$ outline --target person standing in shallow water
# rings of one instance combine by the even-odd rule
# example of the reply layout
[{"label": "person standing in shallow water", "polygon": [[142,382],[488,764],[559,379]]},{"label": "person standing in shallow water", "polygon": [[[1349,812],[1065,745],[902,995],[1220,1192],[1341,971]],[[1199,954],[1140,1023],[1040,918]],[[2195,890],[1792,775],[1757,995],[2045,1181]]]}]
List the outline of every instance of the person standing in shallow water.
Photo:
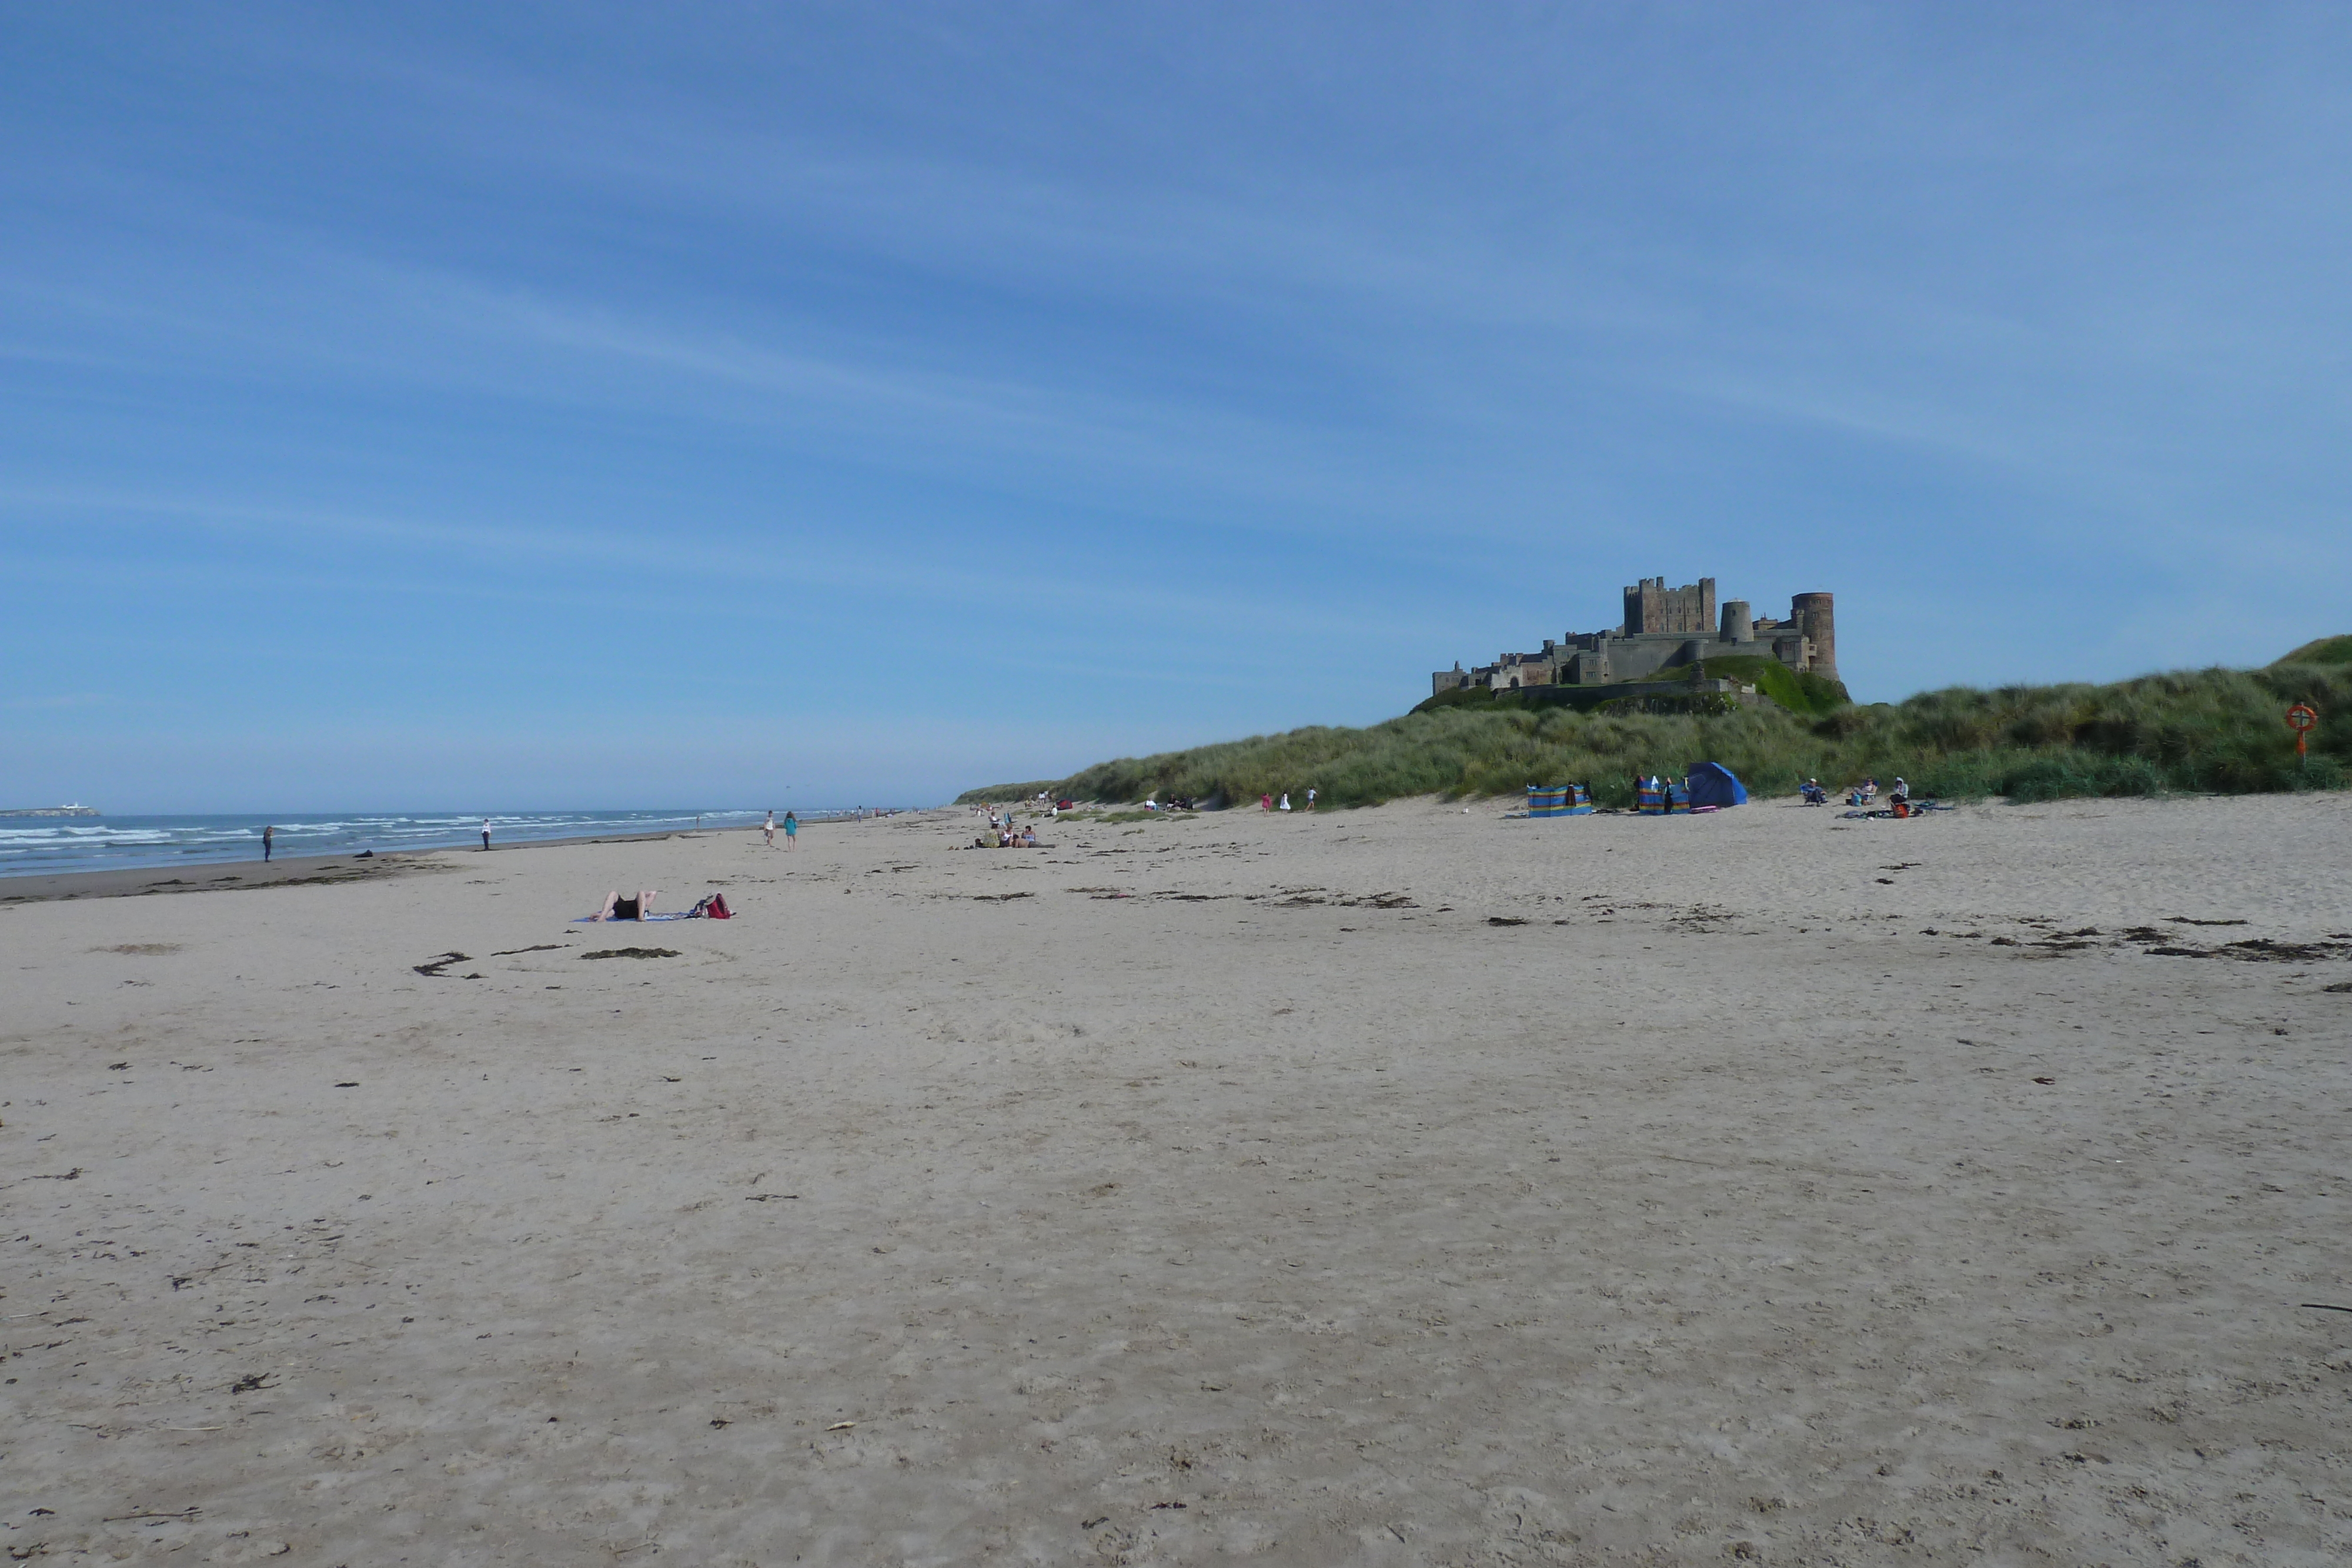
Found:
[{"label": "person standing in shallow water", "polygon": [[274,825],[265,825],[261,834],[265,862],[269,862],[272,857],[274,840]]}]

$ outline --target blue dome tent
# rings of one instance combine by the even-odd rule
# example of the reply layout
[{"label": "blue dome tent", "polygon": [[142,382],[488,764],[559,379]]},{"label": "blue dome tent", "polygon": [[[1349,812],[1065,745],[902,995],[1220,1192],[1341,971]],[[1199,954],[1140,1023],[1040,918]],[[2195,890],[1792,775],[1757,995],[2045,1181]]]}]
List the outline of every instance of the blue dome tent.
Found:
[{"label": "blue dome tent", "polygon": [[1740,780],[1727,769],[1717,763],[1702,762],[1691,766],[1688,771],[1688,789],[1691,807],[1729,807],[1748,803],[1748,794]]}]

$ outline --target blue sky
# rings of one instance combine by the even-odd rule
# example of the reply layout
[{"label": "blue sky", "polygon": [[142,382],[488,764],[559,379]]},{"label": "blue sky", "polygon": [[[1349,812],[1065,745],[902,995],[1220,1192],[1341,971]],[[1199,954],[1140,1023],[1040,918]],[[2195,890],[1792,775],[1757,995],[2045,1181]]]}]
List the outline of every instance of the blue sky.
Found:
[{"label": "blue sky", "polygon": [[2186,664],[2254,663],[2352,623],[2347,362],[2352,287],[2352,11],[2337,5],[1394,5],[13,6],[0,12],[0,540],[10,654],[0,669],[0,805],[79,797],[119,811],[918,801],[1124,754],[1403,711],[1435,669],[1616,622],[1623,583],[1706,575],[1770,614],[1801,590],[1836,591],[1843,673],[1865,701],[1953,683],[2110,678]]}]

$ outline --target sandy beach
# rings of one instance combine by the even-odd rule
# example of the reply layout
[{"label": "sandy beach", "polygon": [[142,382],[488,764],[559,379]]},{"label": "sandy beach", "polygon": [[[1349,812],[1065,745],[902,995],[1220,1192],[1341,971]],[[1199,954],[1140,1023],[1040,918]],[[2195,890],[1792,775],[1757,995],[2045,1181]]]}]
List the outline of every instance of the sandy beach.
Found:
[{"label": "sandy beach", "polygon": [[[0,1492],[12,1558],[205,1563],[2019,1563],[2322,1564],[2352,1559],[2352,1260],[2343,1149],[2352,1121],[2352,797],[2316,795],[1977,807],[1901,823],[1766,802],[1706,818],[1510,821],[1496,803],[1040,826],[1050,849],[981,852],[961,810],[810,828],[792,852],[747,831],[402,859],[398,873],[186,894],[0,901]],[[642,887],[673,909],[723,889],[734,921],[577,925],[608,890]]]}]

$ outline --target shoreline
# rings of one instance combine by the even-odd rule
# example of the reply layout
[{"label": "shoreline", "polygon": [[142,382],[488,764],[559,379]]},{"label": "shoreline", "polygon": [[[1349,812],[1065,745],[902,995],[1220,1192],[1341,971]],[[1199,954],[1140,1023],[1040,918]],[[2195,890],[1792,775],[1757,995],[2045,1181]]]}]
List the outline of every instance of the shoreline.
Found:
[{"label": "shoreline", "polygon": [[[271,861],[210,861],[198,865],[110,868],[0,876],[0,905],[80,899],[227,891],[385,880],[388,873],[413,873],[425,869],[420,862],[432,856],[483,854],[478,849],[447,845],[426,848],[375,851],[363,860],[357,853],[280,857]],[[489,854],[589,844],[656,841],[675,838],[693,838],[736,831],[760,831],[756,824],[748,830],[711,829],[538,839],[494,846]]]}]

